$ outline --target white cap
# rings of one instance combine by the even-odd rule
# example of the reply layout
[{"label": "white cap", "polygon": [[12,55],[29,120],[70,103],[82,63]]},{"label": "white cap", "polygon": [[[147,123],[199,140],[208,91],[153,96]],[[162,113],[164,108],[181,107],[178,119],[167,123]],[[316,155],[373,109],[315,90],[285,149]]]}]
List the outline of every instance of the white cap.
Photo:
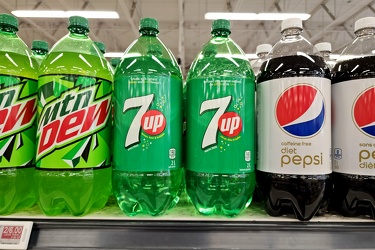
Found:
[{"label": "white cap", "polygon": [[283,20],[281,24],[281,31],[282,33],[285,29],[292,28],[298,28],[303,29],[302,24],[302,20],[299,18],[290,18]]},{"label": "white cap", "polygon": [[320,52],[323,51],[327,51],[332,52],[332,48],[331,43],[327,42],[322,42],[320,43],[319,43],[315,45],[316,49]]},{"label": "white cap", "polygon": [[257,46],[256,49],[256,53],[257,55],[261,53],[269,53],[271,51],[272,47],[272,45],[268,44],[261,44]]},{"label": "white cap", "polygon": [[364,17],[366,18],[362,18],[356,21],[354,27],[354,32],[356,32],[364,28],[371,28],[375,27],[375,17]]}]

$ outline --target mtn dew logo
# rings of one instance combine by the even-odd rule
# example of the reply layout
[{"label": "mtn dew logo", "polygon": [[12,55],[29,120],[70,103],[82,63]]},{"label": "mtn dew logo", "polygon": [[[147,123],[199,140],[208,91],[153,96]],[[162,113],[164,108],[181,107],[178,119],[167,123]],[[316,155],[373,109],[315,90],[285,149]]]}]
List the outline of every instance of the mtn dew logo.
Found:
[{"label": "mtn dew logo", "polygon": [[36,102],[36,87],[37,85],[35,80],[18,77],[1,75],[0,78],[0,168],[7,167],[17,167],[30,165],[34,162],[35,152],[35,134]]},{"label": "mtn dew logo", "polygon": [[110,132],[109,121],[111,106],[111,83],[105,80],[89,77],[68,75],[70,76],[46,76],[42,77],[42,87],[39,92],[40,99],[39,102],[40,106],[37,133],[37,165],[40,167],[53,168],[83,168],[104,166],[108,164]]}]

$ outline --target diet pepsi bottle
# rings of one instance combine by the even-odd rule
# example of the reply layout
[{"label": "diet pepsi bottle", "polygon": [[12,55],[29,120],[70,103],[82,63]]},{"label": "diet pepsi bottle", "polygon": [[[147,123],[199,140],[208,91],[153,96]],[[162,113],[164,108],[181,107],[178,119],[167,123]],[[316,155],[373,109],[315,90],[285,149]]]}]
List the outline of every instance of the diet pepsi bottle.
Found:
[{"label": "diet pepsi bottle", "polygon": [[324,213],[328,203],[328,198],[332,190],[330,148],[331,144],[330,83],[330,72],[319,52],[302,35],[302,21],[297,18],[283,20],[281,27],[282,37],[269,52],[269,59],[262,64],[257,80],[258,142],[257,183],[267,212],[273,216],[292,213],[300,220],[310,220],[317,212]]},{"label": "diet pepsi bottle", "polygon": [[373,53],[375,49],[375,17],[366,17],[355,22],[355,33],[356,37],[353,42],[344,49],[332,71],[333,133],[333,175],[334,185],[333,206],[342,214],[346,216],[354,216],[368,214],[375,220],[375,128],[374,124],[375,120],[375,57]]}]

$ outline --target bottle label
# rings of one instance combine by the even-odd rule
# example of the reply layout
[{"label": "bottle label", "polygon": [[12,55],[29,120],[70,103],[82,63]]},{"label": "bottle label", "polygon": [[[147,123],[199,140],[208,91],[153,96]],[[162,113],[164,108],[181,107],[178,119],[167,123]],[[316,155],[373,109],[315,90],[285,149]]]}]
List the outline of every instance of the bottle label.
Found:
[{"label": "bottle label", "polygon": [[37,168],[73,170],[76,169],[106,167],[110,165],[110,147],[111,125],[110,119],[111,111],[111,92],[112,85],[110,81],[93,77],[74,75],[47,75],[39,77],[38,104],[37,152]]},{"label": "bottle label", "polygon": [[142,172],[163,171],[176,169],[182,167],[182,81],[164,76],[136,75],[130,76],[122,76],[116,80],[114,96],[115,117],[114,136],[114,169],[122,171]]},{"label": "bottle label", "polygon": [[187,95],[187,169],[192,171],[199,172],[223,174],[229,174],[248,173],[254,171],[254,165],[256,158],[254,153],[255,139],[255,130],[254,91],[255,85],[253,79],[247,79],[224,77],[215,77],[217,78],[195,79],[188,82]]},{"label": "bottle label", "polygon": [[332,85],[333,121],[333,171],[346,174],[365,175],[375,176],[375,111],[374,107],[375,103],[375,93],[374,78],[368,78],[341,82]]},{"label": "bottle label", "polygon": [[274,173],[303,175],[328,174],[332,172],[331,161],[331,83],[329,79],[316,77],[291,77],[271,80],[258,84],[257,93],[258,98],[257,107],[258,118],[257,122],[258,140],[258,156],[257,169],[265,172]]},{"label": "bottle label", "polygon": [[35,163],[35,151],[36,117],[37,97],[36,93],[37,89],[37,82],[36,80],[6,75],[0,75],[0,168],[33,166]]}]

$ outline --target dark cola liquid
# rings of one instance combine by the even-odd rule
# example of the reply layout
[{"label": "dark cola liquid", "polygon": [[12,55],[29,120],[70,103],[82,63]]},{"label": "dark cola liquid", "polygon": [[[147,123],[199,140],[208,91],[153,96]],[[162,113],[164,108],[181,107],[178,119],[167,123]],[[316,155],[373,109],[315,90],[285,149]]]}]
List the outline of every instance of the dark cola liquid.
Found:
[{"label": "dark cola liquid", "polygon": [[[375,176],[353,175],[333,172],[334,190],[332,201],[332,205],[337,211],[346,216],[370,215],[375,220]],[[339,62],[336,64],[332,71],[332,84],[345,81],[358,79],[371,78],[375,78],[375,57],[363,57],[365,58],[352,59],[347,61]]]},{"label": "dark cola liquid", "polygon": [[[330,174],[318,175],[299,175],[279,174],[257,171],[256,175],[258,187],[260,192],[261,198],[265,204],[265,208],[268,214],[272,216],[280,216],[284,214],[294,214],[300,220],[310,220],[315,214],[320,215],[324,214],[328,206],[328,202],[333,189],[332,184],[332,178]],[[322,57],[314,56],[310,56],[315,62],[303,56],[288,56],[272,59],[263,63],[260,69],[261,73],[258,75],[257,84],[262,82],[274,79],[289,77],[303,77],[310,76],[330,78],[329,70]],[[260,147],[262,142],[259,142]]]}]

